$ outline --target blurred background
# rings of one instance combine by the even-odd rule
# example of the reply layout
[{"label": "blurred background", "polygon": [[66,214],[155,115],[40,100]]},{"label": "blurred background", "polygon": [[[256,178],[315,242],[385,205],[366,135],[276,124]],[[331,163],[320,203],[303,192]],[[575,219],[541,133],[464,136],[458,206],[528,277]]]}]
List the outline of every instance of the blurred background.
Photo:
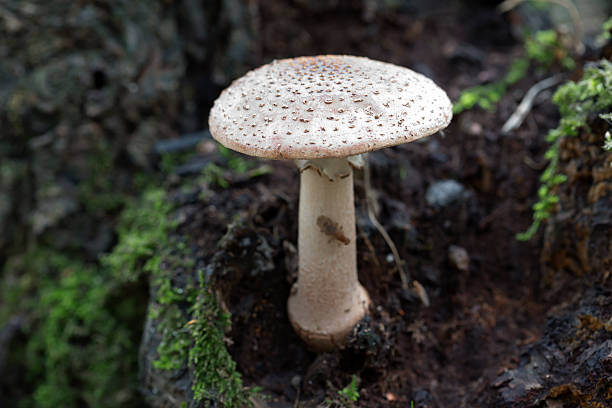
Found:
[{"label": "blurred background", "polygon": [[[415,293],[393,293],[365,271],[361,279],[376,298],[396,298],[396,307],[385,303],[385,312],[410,309],[410,318],[387,325],[425,344],[387,358],[392,372],[366,361],[366,351],[340,354],[325,362],[301,347],[295,337],[263,366],[256,365],[269,357],[260,352],[247,356],[251,323],[232,321],[247,340],[225,341],[246,385],[261,385],[274,399],[250,399],[263,406],[292,406],[300,391],[312,405],[355,406],[452,406],[497,400],[483,391],[502,366],[486,359],[458,363],[451,378],[439,377],[453,359],[478,353],[479,340],[449,339],[446,345],[431,339],[452,336],[443,327],[421,329],[410,321],[473,321],[461,336],[488,337],[484,350],[516,366],[519,344],[498,348],[504,336],[519,336],[525,344],[540,336],[544,313],[560,296],[559,287],[546,298],[538,291],[546,275],[540,272],[541,235],[522,245],[513,236],[529,228],[542,170],[548,130],[556,127],[560,114],[551,101],[554,88],[568,79],[580,80],[583,64],[607,56],[604,24],[612,13],[612,3],[606,0],[513,1],[333,0],[235,0],[61,1],[0,0],[0,407],[89,407],[210,406],[232,405],[220,392],[198,392],[197,363],[178,352],[159,364],[147,364],[145,356],[160,353],[160,339],[141,339],[153,325],[155,305],[169,304],[157,290],[164,275],[154,275],[164,261],[154,261],[171,230],[194,250],[195,265],[210,263],[218,241],[237,212],[275,232],[279,251],[270,256],[284,277],[291,251],[282,242],[295,242],[296,173],[289,164],[271,163],[275,176],[259,162],[217,148],[207,131],[208,111],[220,91],[249,70],[278,58],[324,54],[359,55],[408,67],[433,79],[456,102],[454,122],[444,136],[372,156],[373,184],[383,208],[378,212],[384,226],[390,231],[413,278],[422,283],[434,303],[447,303],[434,311],[422,312]],[[532,100],[534,107],[508,137],[501,129],[534,83],[553,78]],[[360,258],[360,272],[380,261],[393,270],[385,243],[362,214],[361,235],[371,238],[379,260]],[[457,297],[478,278],[499,270],[508,279],[474,291],[489,293],[481,303]],[[518,322],[507,316],[507,330],[487,320],[502,305],[500,292],[512,300],[508,315],[525,310]],[[212,205],[220,215],[196,222],[202,229],[216,227],[219,235],[207,237],[182,224],[195,213],[207,214]],[[177,303],[182,327],[194,317],[197,292]],[[472,259],[472,269],[463,270],[449,253],[449,244],[458,244]],[[358,402],[340,393],[358,371],[363,395]],[[334,366],[311,389],[295,387],[324,364]],[[231,315],[245,307],[243,293],[227,289]],[[411,374],[401,374],[402,358],[421,350],[424,360],[410,367]],[[171,287],[187,291],[188,284],[173,275]],[[478,241],[485,234],[499,252]],[[447,281],[446,270],[466,275]],[[461,381],[463,367],[471,367],[466,382]],[[389,288],[397,286],[397,276],[385,281]],[[246,179],[265,187],[243,187]],[[274,185],[287,186],[287,192],[276,192]],[[452,201],[456,210],[439,210]],[[291,333],[285,325],[272,333]],[[165,364],[173,374],[160,376]],[[262,201],[254,211],[248,201]],[[273,223],[287,223],[278,233]],[[170,223],[165,216],[178,208]],[[283,311],[284,293],[276,308]],[[281,278],[283,291],[291,286]],[[183,341],[194,347],[196,338]],[[402,342],[398,333],[393,348]]]}]

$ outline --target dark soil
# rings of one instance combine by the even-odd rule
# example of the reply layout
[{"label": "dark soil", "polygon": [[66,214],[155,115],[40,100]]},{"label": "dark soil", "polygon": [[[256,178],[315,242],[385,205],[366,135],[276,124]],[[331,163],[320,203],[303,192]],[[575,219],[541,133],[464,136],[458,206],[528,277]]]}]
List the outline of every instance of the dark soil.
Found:
[{"label": "dark soil", "polygon": [[[250,264],[256,243],[267,242],[272,252],[262,255],[274,267],[245,269],[239,281],[223,284],[226,305],[232,313],[231,352],[247,385],[262,385],[270,406],[291,407],[298,399],[303,406],[314,406],[332,398],[349,383],[353,373],[359,375],[359,407],[409,406],[412,400],[416,407],[472,407],[504,369],[515,367],[520,347],[538,341],[549,305],[540,294],[539,238],[520,244],[514,237],[531,224],[531,205],[538,189],[547,130],[557,125],[556,109],[549,103],[551,94],[544,92],[523,126],[511,135],[502,135],[500,129],[528,87],[540,78],[532,72],[504,97],[495,112],[471,111],[456,117],[447,130],[426,140],[371,153],[372,183],[380,207],[378,217],[393,239],[411,277],[425,288],[431,304],[426,308],[414,291],[404,291],[388,247],[366,216],[363,177],[356,175],[359,278],[374,302],[371,316],[356,329],[344,349],[319,355],[309,352],[293,331],[287,318],[286,303],[294,276],[295,253],[291,250],[297,239],[297,209],[299,174],[291,162],[270,162],[274,173],[245,182],[240,181],[197,200],[201,186],[196,188],[179,207],[180,233],[191,237],[202,259],[210,259],[217,243],[236,214],[241,214],[246,221],[244,236],[252,237],[241,257]],[[327,18],[323,12],[301,10],[280,2],[260,2],[260,61],[295,54],[343,53],[367,56],[414,68],[431,77],[455,99],[464,87],[500,78],[521,48],[512,36],[510,24],[493,9],[470,9],[470,19],[444,9],[432,16],[376,16],[366,27],[349,6],[343,15]],[[450,179],[461,183],[466,190],[445,206],[430,206],[425,199],[427,190],[435,182]],[[465,248],[470,260],[468,269],[459,270],[448,257],[450,246]],[[333,35],[341,25],[343,36]]]}]

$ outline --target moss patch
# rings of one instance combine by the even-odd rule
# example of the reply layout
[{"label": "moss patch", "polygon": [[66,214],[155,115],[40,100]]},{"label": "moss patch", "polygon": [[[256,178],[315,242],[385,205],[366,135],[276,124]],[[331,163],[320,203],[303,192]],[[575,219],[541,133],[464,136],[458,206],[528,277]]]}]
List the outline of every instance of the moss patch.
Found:
[{"label": "moss patch", "polygon": [[[11,359],[11,368],[27,375],[26,389],[16,391],[19,407],[136,407],[144,405],[138,392],[138,350],[146,303],[144,291],[133,289],[144,272],[157,292],[156,302],[150,312],[159,322],[157,328],[162,338],[154,366],[163,371],[188,366],[192,374],[193,399],[206,403],[217,400],[227,407],[243,407],[252,391],[244,388],[235,364],[226,348],[226,334],[231,324],[230,315],[219,306],[212,277],[195,279],[193,256],[185,243],[168,237],[175,224],[170,218],[172,207],[161,188],[146,189],[140,199],[128,199],[117,228],[118,242],[113,252],[104,256],[100,264],[84,262],[49,248],[38,247],[8,260],[3,269],[3,279],[0,284],[0,324],[4,325],[16,313],[27,315],[29,319],[23,329],[27,343],[18,349],[19,356]],[[182,286],[172,282],[168,272],[183,268],[185,279]]]},{"label": "moss patch", "polygon": [[15,402],[21,407],[117,407],[135,407],[143,405],[137,390],[137,354],[140,331],[138,323],[143,317],[142,297],[130,297],[106,269],[82,262],[46,248],[36,248],[21,256],[10,259],[5,266],[3,283],[0,290],[3,314],[0,318],[4,322],[13,312],[28,315],[27,323],[22,329],[27,338],[25,345],[15,351],[24,355],[20,359],[22,366],[12,367],[26,373],[29,389],[17,391],[27,395]]},{"label": "moss patch", "polygon": [[240,374],[236,371],[236,365],[226,348],[225,341],[225,334],[231,326],[230,314],[221,309],[213,292],[208,288],[203,288],[192,309],[193,313],[193,322],[190,326],[190,333],[194,341],[193,347],[189,350],[189,362],[194,368],[194,377],[196,381],[193,387],[194,399],[207,401],[218,400],[226,407],[240,407],[248,403],[248,397],[253,390],[245,390]]},{"label": "moss patch", "polygon": [[[176,224],[171,218],[172,207],[162,189],[147,190],[140,200],[127,207],[122,214],[118,229],[119,239],[114,251],[103,259],[103,263],[120,281],[135,281],[144,271],[156,292],[155,300],[149,312],[151,317],[158,322],[156,331],[161,335],[161,341],[157,347],[157,357],[153,364],[158,370],[176,370],[187,366],[192,374],[193,399],[207,404],[212,401],[220,402],[226,407],[239,407],[247,403],[252,390],[245,389],[235,364],[226,347],[226,334],[231,324],[230,314],[221,308],[213,290],[215,286],[213,274],[200,274],[199,279],[194,278],[194,256],[186,243],[170,235]],[[180,275],[179,283],[173,279]]]},{"label": "moss patch", "polygon": [[454,115],[473,108],[477,106],[485,110],[494,110],[497,104],[506,93],[510,87],[514,85],[524,77],[533,63],[540,69],[547,69],[556,64],[566,69],[573,69],[574,61],[571,57],[567,48],[563,44],[557,32],[550,30],[542,30],[526,36],[524,41],[525,55],[514,60],[505,76],[499,81],[493,83],[471,87],[462,91],[458,99],[453,105],[453,111]]},{"label": "moss patch", "polygon": [[[540,178],[542,185],[538,192],[538,200],[533,207],[534,213],[532,226],[525,232],[517,235],[518,240],[528,240],[536,233],[542,221],[547,220],[556,209],[559,199],[554,187],[565,182],[567,177],[558,171],[560,142],[565,138],[578,136],[580,132],[592,132],[590,124],[602,114],[608,113],[612,108],[612,63],[606,60],[602,60],[587,67],[582,78],[576,82],[570,81],[560,87],[553,96],[553,102],[558,106],[561,116],[558,127],[549,132],[547,139],[551,146],[544,156],[550,161]],[[601,146],[605,147],[604,132],[597,139]]]},{"label": "moss patch", "polygon": [[164,247],[167,242],[167,236],[172,224],[167,218],[172,206],[166,201],[166,193],[161,189],[150,188],[146,190],[139,199],[132,199],[121,214],[117,228],[118,242],[113,251],[102,258],[102,262],[113,274],[117,278],[124,281],[135,281],[144,272],[153,272],[158,270],[161,259],[161,255],[158,250]]}]

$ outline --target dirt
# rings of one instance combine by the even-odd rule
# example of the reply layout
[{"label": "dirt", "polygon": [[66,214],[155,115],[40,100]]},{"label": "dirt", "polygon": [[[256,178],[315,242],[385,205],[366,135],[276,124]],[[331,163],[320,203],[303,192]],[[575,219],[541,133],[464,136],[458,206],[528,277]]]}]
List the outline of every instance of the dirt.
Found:
[{"label": "dirt", "polygon": [[[517,366],[519,349],[538,340],[550,305],[540,294],[539,236],[526,243],[517,242],[514,235],[531,225],[531,207],[538,187],[547,130],[557,125],[557,110],[549,103],[551,93],[544,93],[519,131],[503,136],[500,129],[528,87],[541,78],[532,71],[502,101],[494,112],[472,111],[455,118],[447,130],[426,140],[371,153],[372,187],[377,194],[378,218],[396,243],[409,275],[422,285],[431,303],[426,308],[414,291],[404,291],[386,243],[367,218],[363,177],[356,175],[359,278],[374,300],[371,315],[355,330],[344,349],[318,355],[309,351],[290,327],[285,306],[295,274],[294,247],[297,237],[298,170],[289,162],[270,162],[272,174],[214,191],[203,199],[188,199],[180,208],[182,222],[178,234],[190,236],[204,260],[211,256],[226,227],[237,214],[242,214],[247,226],[244,233],[258,243],[263,239],[273,251],[266,256],[273,267],[242,270],[241,280],[223,286],[225,302],[232,314],[231,352],[247,385],[259,385],[270,398],[265,403],[274,407],[316,406],[333,397],[358,374],[359,407],[407,407],[413,400],[415,407],[466,407],[474,405],[503,371]],[[431,77],[455,99],[464,87],[501,77],[521,48],[512,36],[510,23],[489,7],[470,10],[471,19],[447,11],[427,17],[378,15],[365,27],[349,6],[340,21],[317,12],[309,14],[280,2],[260,2],[260,61],[293,54],[340,53],[363,55],[412,67]],[[431,206],[426,201],[427,189],[441,180],[457,180],[466,190],[445,206]],[[470,258],[468,267],[457,268],[449,257],[450,246],[462,247]],[[334,36],[340,23],[346,35]],[[200,186],[195,189],[190,196],[198,197]]]},{"label": "dirt", "polygon": [[612,397],[612,389],[610,355],[612,351],[612,328],[608,322],[612,316],[611,291],[599,285],[594,286],[573,295],[570,299],[555,306],[543,330],[542,338],[522,352],[515,367],[504,371],[492,384],[494,391],[482,396],[480,405],[500,407],[528,407],[545,403],[549,406],[572,407],[609,407]]},{"label": "dirt", "polygon": [[[367,359],[367,351],[350,346],[344,351],[319,356],[309,353],[289,325],[285,309],[290,286],[283,257],[288,256],[281,249],[273,271],[240,282],[228,295],[228,305],[234,316],[231,351],[248,383],[262,384],[282,395],[288,405],[296,398],[296,390],[286,388],[294,376],[303,377],[301,400],[314,399],[317,403],[329,380],[336,389],[344,387],[354,372],[360,376],[360,406],[406,406],[412,399],[420,406],[458,406],[457,402],[479,394],[504,366],[510,366],[519,346],[537,340],[546,307],[538,296],[538,252],[534,245],[515,242],[514,235],[528,226],[531,215],[523,197],[535,194],[535,182],[515,182],[522,170],[512,170],[523,156],[523,141],[483,142],[481,137],[468,137],[453,141],[452,127],[445,139],[435,138],[428,143],[441,142],[438,152],[449,156],[445,163],[435,163],[422,145],[377,154],[383,165],[373,165],[373,184],[382,208],[380,218],[393,237],[412,277],[423,283],[432,305],[424,308],[416,296],[401,289],[401,281],[386,257],[390,252],[382,238],[369,224],[364,209],[363,190],[357,187],[358,224],[361,231],[358,242],[360,279],[372,297],[376,310],[372,324],[383,324],[382,333],[388,350],[374,350],[373,358]],[[296,242],[297,172],[284,166],[277,171],[290,172],[289,185],[271,177],[250,188],[238,192],[238,200],[257,203],[245,209],[248,214],[263,214],[263,224],[254,221],[254,228],[264,228],[266,234],[277,235],[277,251],[283,241]],[[450,176],[464,183],[472,195],[465,200],[441,209],[430,208],[424,203],[425,187],[437,179]],[[471,262],[468,271],[455,270],[449,264],[448,247],[457,244],[467,250]],[[460,165],[479,150],[498,151],[491,157],[496,169],[474,168]],[[420,187],[410,187],[416,180],[402,181],[388,161],[408,161],[421,178]],[[485,192],[478,185],[485,171],[490,171],[496,186]],[[262,203],[261,192],[263,188],[270,197],[288,196],[290,203],[272,198]],[[399,211],[403,219],[393,220],[391,215]],[[382,357],[386,364],[371,364]],[[274,222],[265,222],[266,213]]]}]

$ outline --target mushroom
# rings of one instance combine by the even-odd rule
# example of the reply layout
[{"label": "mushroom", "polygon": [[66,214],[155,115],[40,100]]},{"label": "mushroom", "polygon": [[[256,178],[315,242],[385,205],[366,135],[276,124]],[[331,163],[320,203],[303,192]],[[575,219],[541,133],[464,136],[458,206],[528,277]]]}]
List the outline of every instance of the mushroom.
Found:
[{"label": "mushroom", "polygon": [[310,347],[317,351],[329,350],[341,344],[354,325],[366,314],[371,299],[357,278],[356,240],[353,189],[353,169],[361,166],[361,154],[382,148],[412,141],[434,133],[447,126],[452,116],[452,106],[446,94],[429,79],[406,68],[361,57],[335,55],[278,60],[254,70],[232,83],[216,100],[209,116],[209,128],[214,138],[226,147],[250,155],[272,159],[295,159],[301,173],[300,187],[298,239],[299,274],[288,301],[289,318],[295,330]]}]

